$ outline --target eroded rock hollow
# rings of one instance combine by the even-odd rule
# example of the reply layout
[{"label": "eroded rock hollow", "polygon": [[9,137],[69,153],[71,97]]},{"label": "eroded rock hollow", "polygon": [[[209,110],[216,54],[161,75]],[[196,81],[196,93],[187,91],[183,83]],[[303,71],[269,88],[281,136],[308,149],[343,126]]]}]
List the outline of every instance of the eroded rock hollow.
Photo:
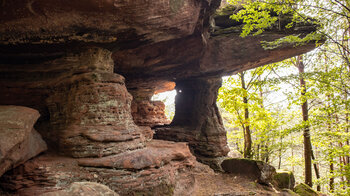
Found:
[{"label": "eroded rock hollow", "polygon": [[[195,181],[189,172],[197,166],[196,159],[208,164],[213,160],[226,156],[229,150],[226,143],[226,133],[216,103],[216,99],[222,76],[285,59],[311,50],[316,46],[312,41],[296,47],[292,44],[284,44],[272,49],[263,48],[260,41],[273,41],[291,34],[305,35],[316,30],[313,24],[298,24],[288,30],[275,26],[260,35],[243,38],[239,36],[242,24],[228,20],[230,13],[216,12],[220,5],[221,0],[178,0],[130,1],[108,0],[95,1],[61,0],[1,0],[0,8],[0,105],[25,106],[39,111],[40,117],[34,126],[47,144],[49,150],[26,162],[14,163],[7,167],[7,172],[1,176],[0,185],[4,189],[26,195],[55,191],[67,188],[72,182],[89,181],[102,183],[121,195],[144,194],[162,195],[167,194],[190,195]],[[171,123],[164,115],[164,103],[150,100],[153,94],[173,89],[177,90],[175,118]],[[47,147],[43,144],[40,152]],[[10,139],[14,135],[6,134]]]}]

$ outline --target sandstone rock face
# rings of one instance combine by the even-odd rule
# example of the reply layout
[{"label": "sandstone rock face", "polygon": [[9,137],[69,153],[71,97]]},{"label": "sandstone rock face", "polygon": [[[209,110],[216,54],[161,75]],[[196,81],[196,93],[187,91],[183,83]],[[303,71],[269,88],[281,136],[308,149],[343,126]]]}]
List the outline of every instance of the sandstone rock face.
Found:
[{"label": "sandstone rock face", "polygon": [[[31,95],[21,89],[30,89],[40,95],[34,103],[36,108],[43,112],[43,119],[37,126],[40,132],[47,141],[62,153],[76,157],[99,157],[122,152],[143,147],[146,139],[143,133],[147,129],[142,129],[135,125],[132,118],[130,107],[132,100],[132,96],[128,93],[122,76],[113,73],[113,63],[110,52],[104,49],[98,48],[86,48],[78,53],[70,53],[63,57],[33,66],[33,70],[31,71],[19,66],[10,70],[3,65],[4,71],[8,76],[18,79],[16,81],[3,79],[1,91],[5,96],[0,98],[2,102],[10,104],[14,101],[19,102],[24,105],[29,105],[33,104]],[[21,99],[16,98],[12,99],[14,97],[20,97]],[[26,73],[21,76],[21,72]]]},{"label": "sandstone rock face", "polygon": [[165,105],[163,102],[159,101],[150,101],[145,100],[141,101],[133,101],[131,106],[132,114],[134,121],[137,125],[155,127],[153,126],[161,125],[170,124],[171,121],[165,116]]},{"label": "sandstone rock face", "polygon": [[81,159],[77,162],[82,166],[97,167],[101,167],[121,169],[135,169],[137,170],[151,167],[152,168],[157,168],[167,164],[174,160],[186,160],[193,161],[193,157],[189,150],[187,150],[187,145],[184,143],[173,143],[165,141],[160,141],[154,140],[148,144],[146,148],[123,153],[116,155],[99,158],[91,158]]},{"label": "sandstone rock face", "polygon": [[[28,162],[6,173],[1,182],[2,186],[29,195],[50,191],[52,187],[65,188],[74,181],[88,181],[101,182],[122,195],[137,193],[148,195],[184,194],[173,190],[190,190],[193,180],[191,176],[180,173],[193,165],[194,159],[184,144],[177,144],[158,141],[152,142],[153,131],[150,127],[157,126],[155,137],[162,139],[188,143],[193,153],[204,162],[210,163],[210,159],[220,160],[227,154],[226,135],[216,104],[217,92],[221,84],[220,77],[240,71],[285,59],[308,51],[316,47],[312,42],[296,47],[291,44],[287,44],[271,49],[261,47],[261,41],[272,41],[291,34],[304,34],[315,31],[315,26],[307,24],[286,30],[274,27],[260,36],[240,38],[241,23],[227,22],[230,13],[222,15],[215,14],[215,10],[220,6],[221,0],[156,0],[152,1],[136,0],[123,1],[119,0],[84,1],[72,0],[15,0],[0,2],[0,104],[27,106],[37,110],[42,114],[35,127],[49,145],[52,154],[44,155]],[[176,102],[176,111],[174,120],[169,126],[164,115],[164,105],[159,102],[154,102],[150,100],[154,93],[172,89],[176,86],[177,93]],[[25,131],[32,134],[26,142],[33,143],[39,136],[30,128]],[[0,156],[13,147],[5,146]],[[259,177],[263,178],[264,174],[260,172]]]},{"label": "sandstone rock face", "polygon": [[[32,1],[26,0],[24,1],[18,0],[16,1],[6,1],[1,7],[1,19],[0,34],[2,34],[1,42],[13,44],[37,43],[46,44],[54,44],[63,43],[71,41],[77,41],[101,43],[108,43],[120,41],[140,39],[158,41],[173,39],[192,34],[196,26],[201,10],[200,2],[194,0],[168,1],[157,0],[144,2],[140,0],[130,1],[113,1],[105,0],[97,2],[95,1],[82,2],[77,0],[49,1],[38,0]],[[38,42],[38,35],[41,35]],[[20,35],[18,38],[14,35]]]},{"label": "sandstone rock face", "polygon": [[[109,52],[101,49],[89,49],[84,53],[79,55],[77,61],[79,62],[84,56],[89,56],[90,61],[85,64],[87,68],[86,73],[80,73],[73,76],[61,79],[59,83],[55,85],[53,91],[46,101],[50,114],[50,122],[52,131],[56,133],[59,139],[59,148],[61,152],[76,157],[99,157],[113,154],[117,154],[125,151],[140,148],[144,146],[145,138],[141,129],[134,124],[131,114],[130,108],[132,97],[128,92],[124,84],[124,78],[117,74],[111,73],[113,66]],[[80,67],[82,69],[86,68]]]},{"label": "sandstone rock face", "polygon": [[39,154],[47,149],[46,143],[42,139],[40,135],[32,128],[34,124],[40,115],[36,110],[30,108],[18,106],[0,106],[0,177],[8,170],[14,168]]},{"label": "sandstone rock face", "polygon": [[178,82],[176,88],[178,93],[175,100],[175,107],[176,112],[173,120],[170,126],[163,128],[157,128],[155,138],[164,139],[175,141],[184,141],[188,142],[193,152],[196,154],[207,157],[216,157],[225,156],[229,151],[226,141],[226,132],[223,126],[222,120],[216,104],[217,93],[219,88],[221,85],[221,79],[212,79],[195,79]]},{"label": "sandstone rock face", "polygon": [[268,164],[261,161],[258,161],[246,159],[239,159],[231,158],[223,161],[221,165],[223,170],[228,173],[238,174],[246,176],[258,181],[258,182],[263,184],[267,184],[271,183],[276,172],[275,168],[273,166],[269,165]]},{"label": "sandstone rock face", "polygon": [[120,196],[106,186],[102,184],[90,182],[74,182],[68,187],[64,190],[52,192],[41,194],[41,196]]},{"label": "sandstone rock face", "polygon": [[194,167],[195,159],[186,144],[154,140],[147,144],[146,148],[129,152],[114,156],[99,158],[92,158],[76,159],[49,154],[46,154],[31,160],[4,175],[0,180],[0,185],[8,190],[16,191],[21,195],[34,195],[53,191],[59,189],[64,189],[72,183],[80,181],[99,182],[105,184],[120,195],[143,195],[171,195],[176,192],[175,187],[185,187],[187,184],[178,184],[181,182],[194,184],[192,176],[181,175],[193,167]]}]

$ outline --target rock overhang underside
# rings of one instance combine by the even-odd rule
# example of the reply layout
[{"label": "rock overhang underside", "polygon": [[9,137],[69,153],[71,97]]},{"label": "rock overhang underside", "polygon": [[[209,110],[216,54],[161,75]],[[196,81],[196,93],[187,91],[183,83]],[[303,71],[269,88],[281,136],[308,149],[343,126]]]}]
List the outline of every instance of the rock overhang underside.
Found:
[{"label": "rock overhang underside", "polygon": [[[221,0],[157,0],[151,1],[135,0],[131,1],[107,0],[98,1],[90,0],[82,2],[77,0],[2,0],[0,4],[0,72],[0,105],[16,105],[25,106],[38,110],[41,116],[34,127],[48,144],[50,154],[26,164],[38,166],[29,171],[28,179],[16,182],[15,178],[20,172],[12,171],[11,176],[6,173],[4,179],[11,180],[14,184],[27,183],[31,175],[40,176],[44,169],[37,164],[56,164],[55,154],[68,157],[63,164],[74,164],[75,169],[79,168],[77,159],[89,159],[89,169],[85,170],[86,179],[93,180],[93,176],[102,166],[104,182],[118,192],[126,194],[134,190],[141,192],[151,190],[172,192],[176,186],[177,171],[195,166],[194,159],[189,150],[201,161],[215,168],[217,164],[229,151],[226,142],[226,133],[216,104],[217,92],[221,85],[221,77],[241,71],[275,62],[307,52],[315,48],[315,40],[297,46],[291,43],[268,49],[262,46],[262,41],[271,42],[290,35],[298,35],[302,37],[317,30],[314,24],[299,24],[289,29],[272,28],[257,36],[240,37],[242,24],[228,20],[230,13],[216,11],[220,5]],[[176,112],[172,123],[164,116],[164,103],[150,100],[154,93],[175,89],[179,92],[176,98]],[[136,165],[150,163],[146,168],[130,168],[126,163],[118,165],[112,157],[125,156],[127,161],[134,161]],[[118,173],[116,179],[123,185],[117,186],[109,174]],[[188,143],[190,149],[181,143],[163,142],[152,138]],[[122,180],[128,174],[137,179],[131,183]],[[156,181],[142,188],[139,184],[150,180]],[[56,186],[58,182],[50,181],[49,186]],[[28,190],[29,194],[42,189]],[[164,149],[172,156],[164,156]],[[49,173],[44,175],[48,179],[52,178]],[[164,148],[159,152],[155,147]],[[139,179],[134,176],[145,175]],[[32,183],[41,184],[40,180]],[[157,175],[151,178],[152,173]]]}]

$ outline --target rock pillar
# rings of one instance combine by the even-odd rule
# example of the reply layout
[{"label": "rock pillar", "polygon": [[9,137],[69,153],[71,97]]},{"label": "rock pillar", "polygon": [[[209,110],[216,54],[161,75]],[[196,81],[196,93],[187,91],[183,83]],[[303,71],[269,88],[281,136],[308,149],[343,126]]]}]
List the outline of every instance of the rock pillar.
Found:
[{"label": "rock pillar", "polygon": [[[48,143],[54,143],[47,153],[34,158],[20,166],[0,176],[0,187],[10,191],[15,191],[20,195],[39,195],[43,193],[66,188],[70,183],[80,181],[101,182],[122,195],[184,195],[181,188],[186,183],[186,192],[195,185],[193,175],[183,175],[182,173],[194,167],[196,162],[186,143],[176,143],[169,141],[151,140],[153,136],[152,130],[146,126],[138,126],[134,123],[131,110],[132,97],[125,85],[124,77],[114,72],[110,51],[100,48],[82,48],[81,51],[75,52],[69,51],[62,57],[39,64],[32,69],[20,66],[10,72],[11,76],[20,77],[21,69],[27,71],[26,78],[22,78],[20,82],[8,79],[9,86],[18,89],[14,92],[6,86],[0,87],[0,91],[12,98],[21,93],[25,96],[18,103],[31,104],[31,99],[25,99],[32,94],[27,92],[39,92],[41,100],[36,102],[41,104],[35,106],[43,111],[47,110],[45,117],[38,126]],[[9,69],[8,66],[4,66],[4,70]],[[29,89],[23,92],[22,89]]]},{"label": "rock pillar", "polygon": [[183,141],[188,142],[192,150],[197,156],[197,158],[213,158],[227,155],[229,150],[227,144],[226,132],[224,128],[220,114],[216,105],[216,101],[219,89],[221,85],[221,78],[195,78],[193,79],[182,80],[176,82],[177,95],[175,101],[176,106],[175,116],[170,126],[162,128],[158,128],[156,132],[156,138],[165,139],[175,141]]},{"label": "rock pillar", "polygon": [[98,48],[92,48],[71,56],[66,57],[62,62],[73,65],[68,66],[75,70],[74,74],[64,75],[57,79],[57,83],[52,86],[50,95],[47,100],[47,104],[50,114],[50,122],[51,132],[58,138],[59,152],[75,157],[99,157],[121,153],[126,151],[144,147],[145,139],[142,129],[135,125],[131,115],[131,105],[132,97],[128,92],[124,83],[124,78],[120,75],[113,73],[113,63],[110,52],[106,50]]}]

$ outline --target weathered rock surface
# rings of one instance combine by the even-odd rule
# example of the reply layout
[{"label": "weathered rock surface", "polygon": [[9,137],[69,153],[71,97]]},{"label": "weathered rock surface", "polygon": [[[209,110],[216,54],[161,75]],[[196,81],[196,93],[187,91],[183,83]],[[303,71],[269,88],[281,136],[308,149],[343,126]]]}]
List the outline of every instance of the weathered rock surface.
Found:
[{"label": "weathered rock surface", "polygon": [[174,143],[166,141],[154,140],[148,143],[146,148],[141,149],[127,152],[116,155],[99,158],[93,158],[79,159],[78,164],[82,166],[97,167],[111,168],[122,169],[132,169],[137,170],[147,168],[157,168],[167,164],[172,161],[181,160],[188,160],[190,165],[194,161],[193,156],[187,148],[187,144],[183,143]]},{"label": "weathered rock surface", "polygon": [[221,165],[222,168],[225,172],[235,174],[243,175],[255,180],[262,184],[268,184],[272,182],[273,178],[276,173],[276,171],[274,167],[265,163],[261,161],[258,161],[246,159],[240,159],[231,158],[224,160]]},{"label": "weathered rock surface", "polygon": [[64,190],[57,191],[41,194],[41,196],[120,196],[106,186],[102,184],[90,182],[74,182],[68,187]]},{"label": "weathered rock surface", "polygon": [[[0,180],[0,184],[4,189],[15,191],[21,195],[34,195],[52,191],[59,189],[64,189],[73,182],[86,181],[103,183],[120,195],[133,195],[137,194],[154,195],[171,195],[175,192],[175,187],[185,187],[189,182],[194,183],[192,175],[181,175],[181,173],[188,171],[195,166],[195,159],[186,144],[154,140],[148,144],[144,150],[136,150],[124,153],[124,156],[119,156],[122,160],[117,159],[113,156],[110,158],[106,157],[93,159],[91,158],[77,159],[59,156],[54,154],[45,154],[26,162],[26,163],[6,173]],[[186,183],[180,186],[180,182]]]},{"label": "weathered rock surface", "polygon": [[188,142],[193,152],[202,156],[209,157],[217,157],[224,156],[230,151],[227,145],[226,132],[224,128],[220,114],[216,105],[216,101],[218,90],[221,85],[221,79],[217,79],[199,79],[185,80],[177,83],[176,89],[178,94],[175,99],[175,107],[176,112],[171,125],[163,128],[157,128],[155,136],[156,138],[174,141],[184,141]]},{"label": "weathered rock surface", "polygon": [[319,194],[309,186],[308,185],[304,183],[301,183],[297,185],[294,188],[294,192],[298,194],[298,195],[305,196],[318,196]]},{"label": "weathered rock surface", "polygon": [[293,189],[295,185],[295,180],[293,172],[284,170],[277,170],[276,173],[273,178],[277,185],[280,189],[288,189],[293,190]]},{"label": "weathered rock surface", "polygon": [[[157,92],[173,89],[175,85],[177,90],[175,119],[171,124],[157,129],[156,138],[184,142],[188,142],[192,152],[207,161],[220,159],[227,154],[226,134],[216,105],[217,91],[221,84],[220,77],[229,74],[277,61],[307,52],[316,46],[312,42],[295,47],[290,43],[271,49],[261,47],[261,41],[271,41],[293,34],[303,35],[316,30],[313,25],[305,24],[287,29],[273,28],[259,36],[239,37],[241,24],[221,22],[230,15],[214,15],[215,11],[220,5],[221,0],[160,0],[148,1],[138,0],[128,1],[106,0],[96,1],[60,0],[14,0],[0,2],[0,104],[26,106],[38,110],[41,116],[35,127],[47,142],[52,153],[38,157],[6,173],[1,182],[2,186],[29,195],[50,191],[52,187],[65,188],[74,181],[93,181],[105,184],[122,195],[137,193],[146,195],[151,193],[155,195],[180,194],[173,190],[191,190],[193,180],[192,176],[179,172],[192,167],[194,160],[184,144],[175,144],[157,141],[150,142],[154,133],[149,126],[165,124],[164,108],[161,103],[151,101],[152,95]],[[261,172],[259,177],[264,178]],[[80,160],[73,158],[85,158]]]},{"label": "weathered rock surface", "polygon": [[[130,110],[130,106],[132,98],[125,88],[123,81],[124,79],[119,75],[111,73],[96,72],[92,73],[81,74],[68,79],[68,81],[63,81],[60,86],[56,87],[54,91],[47,100],[50,113],[50,121],[53,130],[58,134],[59,140],[60,151],[75,157],[98,157],[116,154],[129,150],[140,148],[144,146],[145,138],[142,130],[134,124]],[[67,95],[67,89],[71,90]]]},{"label": "weathered rock surface", "polygon": [[[113,73],[113,63],[110,52],[104,49],[98,48],[84,48],[81,52],[68,54],[61,58],[38,64],[29,69],[24,66],[17,66],[13,68],[2,65],[0,69],[6,77],[0,79],[0,92],[5,96],[1,96],[0,102],[7,104],[18,103],[22,105],[30,105],[34,104],[36,109],[44,114],[37,126],[38,129],[43,136],[51,145],[62,153],[68,154],[75,157],[96,157],[109,155],[143,147],[146,140],[144,131],[149,132],[149,130],[136,126],[132,118],[130,106],[132,101],[132,97],[126,89],[123,77]],[[29,90],[37,93],[36,100],[32,102],[32,93],[28,93]]]},{"label": "weathered rock surface", "polygon": [[144,100],[142,101],[133,101],[131,107],[132,114],[135,124],[142,126],[148,126],[153,127],[159,125],[171,124],[169,123],[171,122],[165,115],[165,105],[163,102],[159,101],[150,101]]},{"label": "weathered rock surface", "polygon": [[42,139],[40,135],[32,128],[34,124],[40,115],[36,110],[30,108],[19,106],[0,106],[0,177],[8,170],[14,168],[39,154],[47,149],[46,143]]},{"label": "weathered rock surface", "polygon": [[49,1],[38,0],[32,1],[26,0],[24,1],[19,0],[15,1],[5,1],[1,7],[0,24],[1,44],[45,44],[50,45],[70,42],[74,41],[81,42],[107,43],[142,40],[160,41],[179,38],[184,36],[191,35],[195,30],[203,2],[194,0],[168,1],[164,1],[158,0],[145,2],[140,0],[130,1],[112,1],[106,0],[97,2],[95,1],[82,2],[77,0]]}]

